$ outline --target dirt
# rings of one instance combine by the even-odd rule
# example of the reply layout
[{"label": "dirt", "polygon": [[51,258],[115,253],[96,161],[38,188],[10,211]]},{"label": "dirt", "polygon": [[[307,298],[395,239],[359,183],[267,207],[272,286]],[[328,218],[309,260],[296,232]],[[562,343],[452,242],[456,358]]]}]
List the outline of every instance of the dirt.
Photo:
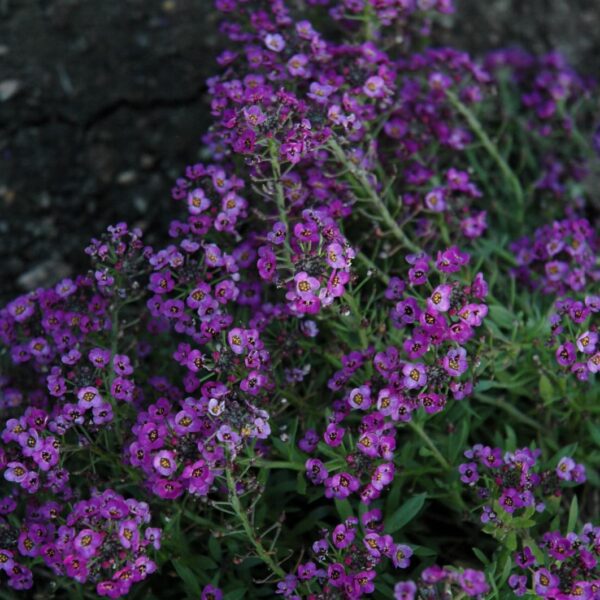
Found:
[{"label": "dirt", "polygon": [[123,220],[142,225],[153,237],[164,231],[171,205],[169,193],[172,181],[199,152],[201,134],[209,122],[203,88],[217,41],[213,12],[205,0],[0,0],[0,247],[0,300],[88,267],[82,249],[109,224]]},{"label": "dirt", "polygon": [[[164,234],[172,207],[169,192],[173,180],[200,151],[200,136],[210,121],[203,81],[215,71],[214,58],[219,39],[211,0],[0,0],[0,304],[15,295],[88,268],[83,248],[111,222],[126,221],[143,226],[151,243]],[[480,54],[483,50],[513,43],[540,51],[558,47],[583,71],[598,72],[599,42],[596,32],[600,17],[600,3],[583,0],[458,0],[459,11],[445,40]]]}]

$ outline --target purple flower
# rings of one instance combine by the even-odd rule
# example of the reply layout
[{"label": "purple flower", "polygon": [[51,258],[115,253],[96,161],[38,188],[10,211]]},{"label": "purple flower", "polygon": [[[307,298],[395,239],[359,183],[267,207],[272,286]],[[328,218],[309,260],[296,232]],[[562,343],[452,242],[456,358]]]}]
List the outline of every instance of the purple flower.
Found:
[{"label": "purple flower", "polygon": [[375,75],[368,78],[365,83],[363,87],[363,91],[368,97],[373,98],[380,98],[384,97],[386,92],[385,87],[385,83],[382,77]]},{"label": "purple flower", "polygon": [[575,362],[576,358],[576,353],[574,344],[570,342],[566,342],[566,343],[559,346],[556,351],[556,359],[560,366],[570,366]]},{"label": "purple flower", "polygon": [[405,388],[409,389],[422,388],[427,382],[427,378],[425,366],[420,363],[406,363],[402,370],[404,377],[403,381]]},{"label": "purple flower", "polygon": [[91,558],[95,555],[97,549],[102,544],[103,536],[91,529],[84,529],[73,539],[73,545],[79,554],[86,559]]},{"label": "purple flower", "polygon": [[166,450],[162,450],[155,454],[153,461],[153,465],[157,472],[164,476],[169,476],[177,470],[177,462],[173,452]]},{"label": "purple flower", "polygon": [[91,407],[96,407],[100,406],[104,402],[97,388],[92,386],[85,386],[87,387],[80,388],[77,393],[78,405],[81,409],[86,410]]},{"label": "purple flower", "polygon": [[402,544],[397,544],[394,548],[392,555],[392,561],[395,568],[402,568],[400,569],[408,568],[410,564],[410,558],[413,554],[412,550],[409,546]]},{"label": "purple flower", "polygon": [[371,389],[367,386],[361,386],[361,387],[353,389],[350,393],[348,401],[350,405],[353,409],[367,410],[371,405]]},{"label": "purple flower", "polygon": [[440,312],[445,312],[449,310],[450,306],[450,299],[452,290],[452,286],[448,284],[442,284],[434,289],[427,301],[428,307]]},{"label": "purple flower", "polygon": [[470,463],[464,463],[459,466],[459,472],[461,475],[460,479],[464,483],[472,485],[477,482],[479,478],[479,474],[477,470],[477,464],[472,462]]},{"label": "purple flower", "polygon": [[499,499],[499,503],[506,513],[512,514],[516,510],[521,507],[522,503],[518,492],[513,488],[505,489]]},{"label": "purple flower", "polygon": [[321,84],[317,82],[312,82],[310,85],[310,90],[307,96],[315,101],[320,104],[325,104],[330,96],[334,91],[333,87],[327,84]]},{"label": "purple flower", "polygon": [[27,479],[28,472],[24,464],[14,461],[7,464],[7,468],[4,473],[4,477],[7,481],[21,484]]},{"label": "purple flower", "polygon": [[483,572],[471,569],[465,569],[463,573],[460,574],[458,580],[461,587],[468,596],[478,596],[482,594],[486,594],[490,589],[487,583]]},{"label": "purple flower", "polygon": [[558,578],[545,568],[541,568],[535,571],[534,570],[533,580],[534,588],[536,593],[543,597],[550,588],[555,586],[558,582]]},{"label": "purple flower", "polygon": [[587,354],[592,354],[595,352],[596,346],[598,339],[598,334],[593,331],[587,331],[578,336],[576,343],[578,348],[580,352]]},{"label": "purple flower", "polygon": [[394,591],[394,600],[415,600],[417,592],[417,586],[413,581],[409,580],[407,581],[399,582],[395,584]]},{"label": "purple flower", "polygon": [[284,49],[286,45],[285,41],[281,35],[277,34],[266,34],[264,41],[265,45],[268,49],[278,53]]},{"label": "purple flower", "polygon": [[466,359],[466,350],[461,347],[456,348],[451,348],[443,359],[443,366],[445,370],[450,376],[457,377],[463,374],[468,369],[468,363]]}]

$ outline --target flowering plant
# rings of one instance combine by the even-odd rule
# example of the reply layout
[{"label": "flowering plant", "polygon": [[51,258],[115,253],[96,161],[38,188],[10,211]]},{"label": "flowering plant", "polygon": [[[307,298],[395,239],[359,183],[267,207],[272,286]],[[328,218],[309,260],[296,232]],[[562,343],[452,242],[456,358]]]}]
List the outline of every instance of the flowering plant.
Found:
[{"label": "flowering plant", "polygon": [[216,0],[228,46],[217,58],[221,73],[207,82],[214,124],[202,139],[210,164],[190,163],[171,191],[180,213],[167,227],[170,243],[161,248],[147,245],[140,230],[118,222],[85,249],[91,264],[89,272],[16,298],[1,309],[0,577],[12,592],[89,597],[240,599],[280,595],[286,598],[500,598],[525,595],[552,598],[599,597],[597,506],[600,433],[595,379],[598,368],[598,244],[593,211],[587,206],[584,173],[594,159],[585,135],[590,118],[585,99],[595,87],[553,54],[545,58],[499,51],[478,62],[459,50],[426,44],[438,19],[453,12],[451,0]]}]

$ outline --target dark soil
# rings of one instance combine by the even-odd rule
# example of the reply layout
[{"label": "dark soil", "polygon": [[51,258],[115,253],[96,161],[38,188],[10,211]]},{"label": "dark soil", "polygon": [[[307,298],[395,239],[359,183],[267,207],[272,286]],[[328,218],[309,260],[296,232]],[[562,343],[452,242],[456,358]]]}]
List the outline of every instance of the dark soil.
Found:
[{"label": "dark soil", "polygon": [[[122,220],[145,227],[150,242],[164,234],[172,207],[169,192],[173,180],[200,151],[200,136],[210,121],[204,91],[204,79],[215,71],[214,58],[219,41],[211,0],[0,0],[0,305],[13,296],[88,268],[83,248],[108,225]],[[458,0],[459,10],[452,33],[444,40],[477,53],[513,42],[540,52],[557,46],[583,71],[600,73],[597,27],[600,22],[600,2],[581,0]]]},{"label": "dark soil", "polygon": [[121,220],[142,225],[152,236],[164,231],[171,205],[169,191],[173,180],[198,153],[201,133],[207,128],[208,114],[203,97],[204,80],[213,66],[216,31],[209,0],[0,0],[0,282],[0,300],[87,268],[84,246],[110,224]]}]

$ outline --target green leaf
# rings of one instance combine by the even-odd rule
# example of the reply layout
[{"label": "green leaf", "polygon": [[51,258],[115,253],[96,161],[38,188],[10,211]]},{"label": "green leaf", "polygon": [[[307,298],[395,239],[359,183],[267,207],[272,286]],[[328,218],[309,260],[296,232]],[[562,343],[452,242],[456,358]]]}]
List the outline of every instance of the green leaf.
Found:
[{"label": "green leaf", "polygon": [[488,565],[490,561],[489,560],[481,550],[473,546],[472,550],[475,555],[480,561],[483,565],[487,566]]},{"label": "green leaf", "polygon": [[246,595],[247,590],[244,588],[238,588],[236,589],[225,593],[224,598],[224,600],[242,600]]},{"label": "green leaf", "polygon": [[412,497],[404,503],[404,505],[397,509],[387,521],[385,529],[386,533],[392,534],[400,530],[416,516],[422,508],[427,497],[427,493],[423,493]]},{"label": "green leaf", "polygon": [[341,499],[336,499],[335,504],[337,511],[341,519],[345,520],[353,515],[353,511],[352,507],[350,503],[347,499],[339,500]]},{"label": "green leaf", "polygon": [[579,513],[578,498],[575,494],[572,499],[569,511],[568,521],[567,532],[574,532],[577,522]]},{"label": "green leaf", "polygon": [[201,589],[200,584],[196,576],[191,569],[178,560],[172,560],[172,563],[178,575],[183,582],[187,594],[192,597],[199,597],[201,593]]},{"label": "green leaf", "polygon": [[515,315],[505,308],[499,305],[494,305],[489,308],[490,316],[493,322],[501,328],[510,330],[514,329],[516,319]]},{"label": "green leaf", "polygon": [[549,379],[546,375],[541,375],[539,382],[539,387],[540,395],[542,399],[546,405],[552,403],[554,396],[554,389]]},{"label": "green leaf", "polygon": [[504,544],[509,551],[514,552],[517,548],[517,539],[516,532],[512,531],[505,537]]}]

